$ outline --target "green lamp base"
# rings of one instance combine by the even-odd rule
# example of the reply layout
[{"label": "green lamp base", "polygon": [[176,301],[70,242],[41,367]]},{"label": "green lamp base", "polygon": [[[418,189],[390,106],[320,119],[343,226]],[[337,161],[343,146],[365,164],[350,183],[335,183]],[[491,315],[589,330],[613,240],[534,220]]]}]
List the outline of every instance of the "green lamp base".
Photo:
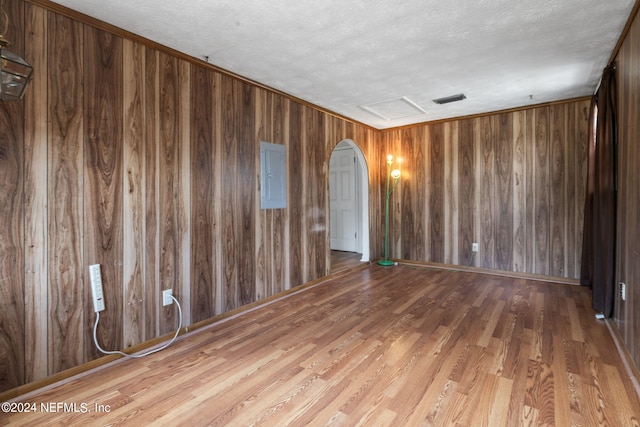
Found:
[{"label": "green lamp base", "polygon": [[383,259],[378,261],[378,264],[382,266],[392,266],[396,263],[394,261]]}]

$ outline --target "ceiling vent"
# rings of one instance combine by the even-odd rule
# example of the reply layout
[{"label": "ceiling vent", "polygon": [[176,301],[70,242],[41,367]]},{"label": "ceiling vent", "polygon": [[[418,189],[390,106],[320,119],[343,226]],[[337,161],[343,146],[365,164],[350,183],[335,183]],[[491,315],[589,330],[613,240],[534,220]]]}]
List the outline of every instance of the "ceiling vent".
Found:
[{"label": "ceiling vent", "polygon": [[448,103],[460,101],[466,99],[466,96],[463,94],[456,94],[458,95],[454,95],[432,100],[437,104],[446,104]]}]

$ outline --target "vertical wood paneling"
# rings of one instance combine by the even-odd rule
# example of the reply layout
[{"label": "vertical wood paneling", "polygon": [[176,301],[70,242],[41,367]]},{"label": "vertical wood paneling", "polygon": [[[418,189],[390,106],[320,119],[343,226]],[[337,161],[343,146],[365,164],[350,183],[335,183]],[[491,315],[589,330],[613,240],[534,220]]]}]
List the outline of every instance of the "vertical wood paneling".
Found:
[{"label": "vertical wood paneling", "polygon": [[429,144],[429,165],[430,173],[429,192],[430,232],[430,252],[431,260],[435,262],[444,262],[444,207],[443,200],[445,188],[444,187],[444,124],[435,124],[431,129]]},{"label": "vertical wood paneling", "polygon": [[145,331],[147,339],[159,335],[160,326],[158,303],[160,299],[159,287],[160,267],[160,242],[159,238],[161,205],[160,204],[159,173],[160,175],[159,138],[160,110],[159,101],[159,56],[158,52],[147,50],[145,54],[145,84],[144,91],[146,112],[145,119],[145,143],[144,147],[145,159],[144,171],[145,183],[145,291],[146,297],[144,301],[145,319]]},{"label": "vertical wood paneling", "polygon": [[478,258],[480,266],[488,268],[495,264],[495,248],[496,232],[495,228],[497,225],[494,221],[494,210],[496,202],[494,198],[495,188],[495,152],[494,127],[495,119],[492,115],[480,118],[480,169],[481,173],[480,186],[480,203],[479,207],[480,225],[480,237]]},{"label": "vertical wood paneling", "polygon": [[384,207],[384,191],[383,174],[386,173],[386,168],[383,169],[384,155],[389,145],[390,131],[381,136],[382,143],[370,146],[367,158],[367,162],[369,167],[369,186],[370,210],[378,213],[370,217],[370,240],[371,254],[372,260],[383,257]]},{"label": "vertical wood paneling", "polygon": [[[419,222],[414,216],[416,212],[416,204],[417,186],[419,182],[414,179],[410,179],[401,176],[402,189],[401,218],[400,226],[401,228],[401,258],[406,259],[414,259],[415,255],[414,251],[416,247],[415,235],[417,235],[415,227]],[[419,146],[412,139],[413,133],[404,130],[401,137],[402,144],[401,149],[403,162],[403,166],[406,175],[408,171],[414,171],[418,169],[415,163],[416,155],[413,148]]]},{"label": "vertical wood paneling", "polygon": [[[172,289],[175,296],[180,300],[179,286],[182,282],[181,248],[182,250],[181,229],[183,209],[180,183],[181,173],[181,137],[182,133],[180,80],[180,65],[177,60],[164,54],[159,55],[159,84],[162,89],[159,99],[160,122],[159,127],[159,204],[160,208],[159,237],[160,248],[159,267],[159,280],[157,284],[160,298],[162,290]],[[177,326],[177,318],[174,307],[167,306],[160,309],[160,333],[168,333]],[[155,304],[160,305],[159,298]]]},{"label": "vertical wood paneling", "polygon": [[534,215],[532,222],[534,229],[534,273],[541,274],[551,274],[549,246],[550,242],[550,184],[549,147],[549,110],[545,108],[537,108],[534,113],[535,134],[533,159],[532,159],[534,175],[534,196],[532,210]]},{"label": "vertical wood paneling", "polygon": [[[191,110],[190,106],[191,100],[191,63],[184,61],[179,61],[179,88],[180,100],[179,104],[180,132],[178,147],[179,153],[179,183],[178,196],[179,206],[178,222],[179,238],[179,263],[180,268],[178,283],[174,284],[174,289],[177,289],[178,299],[182,307],[182,323],[191,324],[191,273],[190,269],[191,261],[191,146]],[[175,305],[171,305],[173,316],[173,323],[169,330],[174,331],[178,326],[179,313]]]},{"label": "vertical wood paneling", "polygon": [[239,251],[237,261],[238,265],[239,305],[244,305],[255,301],[255,240],[254,231],[255,225],[254,220],[255,212],[256,182],[257,172],[255,154],[259,148],[259,144],[255,142],[254,124],[255,118],[255,88],[242,84],[238,93],[240,102],[236,111],[239,116],[239,133],[237,143],[237,160],[239,169],[237,173],[237,189],[236,210],[239,218],[238,227],[238,233],[236,241]]},{"label": "vertical wood paneling", "polygon": [[[286,277],[288,269],[287,244],[288,238],[287,234],[286,209],[278,209],[273,211],[271,220],[272,238],[271,251],[272,269],[272,278],[271,295],[274,295],[287,289],[289,289],[290,285]],[[286,144],[286,137],[285,136],[288,132],[288,124],[285,119],[288,115],[286,110],[288,103],[281,97],[267,92],[267,98],[272,100],[266,105],[272,112],[271,130],[272,140],[278,143]],[[258,155],[256,161],[259,168],[259,150],[256,148]],[[258,294],[255,299],[259,299]],[[290,199],[286,202],[290,203]]]},{"label": "vertical wood paneling", "polygon": [[575,245],[577,238],[577,216],[570,213],[572,206],[578,206],[577,199],[576,176],[579,172],[576,159],[577,141],[577,135],[575,129],[576,116],[578,109],[576,105],[565,105],[565,132],[564,136],[565,144],[565,172],[566,176],[563,181],[564,193],[565,218],[566,224],[564,236],[564,261],[565,265],[564,272],[565,276],[576,276],[576,263],[578,260],[576,257],[577,248]]},{"label": "vertical wood paneling", "polygon": [[144,301],[146,297],[144,280],[145,266],[145,205],[144,201],[145,187],[145,108],[144,88],[145,70],[145,49],[140,45],[124,39],[123,44],[123,169],[122,181],[123,211],[123,319],[121,327],[123,335],[123,347],[127,348],[146,339]]},{"label": "vertical wood paneling", "polygon": [[49,316],[49,372],[57,372],[81,364],[85,356],[83,335],[85,330],[84,312],[88,309],[84,301],[89,301],[90,295],[84,293],[83,280],[85,265],[82,248],[83,226],[83,181],[83,65],[82,25],[69,19],[53,14],[48,14],[50,35],[47,48],[49,52],[55,51],[57,55],[49,56],[48,82],[49,116],[49,137],[50,145],[48,167],[49,219],[48,251],[49,281],[48,306]]},{"label": "vertical wood paneling", "polygon": [[576,201],[572,206],[578,206],[575,212],[575,245],[572,253],[574,261],[573,277],[578,277],[580,274],[580,262],[582,255],[582,229],[584,225],[583,210],[578,207],[583,206],[586,198],[588,157],[583,154],[588,152],[589,140],[589,102],[576,103],[575,108],[576,113],[574,117],[573,128],[573,138],[572,146],[574,151],[570,154],[576,165],[575,180]]},{"label": "vertical wood paneling", "polygon": [[513,122],[512,124],[513,114],[506,113],[495,116],[496,122],[495,169],[496,173],[495,182],[495,222],[496,226],[495,253],[495,268],[508,271],[512,270],[513,252]]},{"label": "vertical wood paneling", "polygon": [[25,199],[25,275],[24,290],[25,312],[25,383],[47,377],[48,372],[47,299],[48,270],[47,257],[47,171],[41,166],[48,164],[47,129],[47,121],[38,119],[47,116],[47,103],[37,101],[47,97],[47,57],[48,53],[46,43],[47,21],[47,13],[43,10],[25,3],[26,32],[25,55],[34,66],[34,76],[25,95],[25,157],[24,161],[25,179],[24,189]]},{"label": "vertical wood paneling", "polygon": [[304,161],[307,165],[304,186],[304,210],[305,228],[309,230],[308,237],[303,246],[305,253],[305,265],[307,265],[307,274],[304,280],[310,281],[328,274],[330,263],[330,254],[328,250],[328,232],[327,228],[328,206],[328,164],[329,156],[326,152],[324,121],[324,116],[318,111],[305,107],[306,119]]},{"label": "vertical wood paneling", "polygon": [[535,139],[537,134],[535,125],[536,113],[536,109],[526,110],[525,125],[525,132],[527,136],[527,143],[525,147],[525,157],[527,160],[525,166],[525,180],[527,184],[525,199],[526,205],[525,221],[526,225],[525,236],[528,243],[526,250],[526,266],[525,271],[534,272],[536,263],[535,260],[535,229],[536,225],[535,216],[535,207],[534,200],[536,183],[534,179]]},{"label": "vertical wood paneling", "polygon": [[[84,26],[84,33],[84,115],[83,119],[84,125],[84,233],[87,239],[84,247],[85,271],[90,264],[100,263],[106,311],[102,313],[97,333],[101,346],[108,349],[122,347],[122,330],[119,326],[123,315],[122,302],[123,295],[122,270],[122,170],[122,40],[107,33]],[[93,344],[91,324],[92,311],[90,289],[86,291],[85,317],[90,320],[86,322],[85,335],[85,352],[88,357],[99,355]]]},{"label": "vertical wood paneling", "polygon": [[[399,180],[393,193],[390,197],[389,204],[389,253],[401,254],[403,221],[402,212],[403,198],[404,188],[403,184],[408,182],[408,180]],[[397,160],[403,160],[404,155],[402,151],[403,147],[401,135],[399,131],[391,142],[391,147],[387,154],[393,155],[394,159],[394,163],[392,166],[392,171],[398,165]],[[405,225],[412,228],[412,224]],[[384,174],[386,174],[386,162]]]},{"label": "vertical wood paneling", "polygon": [[305,167],[302,136],[303,126],[302,106],[297,103],[290,103],[289,134],[289,141],[287,154],[288,158],[287,204],[289,213],[289,258],[290,262],[289,279],[291,284],[304,282],[303,257],[303,222],[303,198],[305,175]]},{"label": "vertical wood paneling", "polygon": [[214,146],[213,123],[214,117],[212,100],[213,96],[213,88],[212,73],[204,68],[193,67],[191,83],[192,101],[191,166],[191,181],[193,200],[191,215],[192,232],[191,285],[192,289],[191,316],[193,323],[214,316],[215,310],[215,289],[213,245],[214,237],[214,216],[213,169],[213,152]]},{"label": "vertical wood paneling", "polygon": [[[261,209],[259,188],[254,193],[255,228],[255,250],[256,254],[255,263],[256,300],[269,296],[286,289],[288,280],[285,274],[288,271],[283,251],[287,237],[287,228],[285,222],[285,209]],[[258,175],[260,167],[260,155],[258,142],[263,141],[281,144],[285,143],[285,135],[289,133],[284,120],[284,110],[285,106],[282,98],[264,90],[257,90],[256,94],[255,109],[255,137],[256,145],[253,156]],[[288,197],[287,204],[291,202]]]},{"label": "vertical wood paneling", "polygon": [[[24,237],[24,219],[25,209],[22,189],[24,184],[24,152],[23,148],[25,113],[23,103],[2,102],[0,106],[0,177],[0,213],[2,220],[0,226],[0,308],[0,349],[5,350],[0,352],[0,386],[10,388],[23,383],[25,379],[25,308],[23,292],[25,279],[23,251]],[[6,7],[10,8],[6,13],[19,18],[4,35],[11,40],[19,40],[11,47],[22,54],[25,46],[17,35],[22,33],[24,29],[15,27],[23,22],[23,3],[11,2]]]},{"label": "vertical wood paneling", "polygon": [[432,127],[425,127],[422,139],[417,141],[425,147],[424,151],[425,177],[424,196],[426,213],[425,218],[426,223],[424,227],[425,231],[425,259],[432,259],[432,250],[431,245],[432,227],[432,186],[431,163],[432,153],[431,149]]},{"label": "vertical wood paneling", "polygon": [[237,258],[240,254],[237,247],[238,241],[237,231],[236,198],[237,187],[236,178],[238,172],[237,159],[237,137],[236,130],[239,125],[234,113],[238,107],[239,98],[238,91],[238,83],[224,76],[222,80],[221,108],[223,113],[221,151],[223,184],[221,198],[221,232],[220,237],[222,241],[222,284],[223,312],[238,307],[238,296],[237,291],[238,281]]},{"label": "vertical wood paneling", "polygon": [[514,112],[513,119],[513,224],[513,270],[517,272],[527,272],[527,254],[526,249],[528,245],[527,238],[527,221],[526,217],[527,205],[527,177],[526,168],[527,156],[526,111]]},{"label": "vertical wood paneling", "polygon": [[459,183],[458,155],[459,147],[459,135],[458,130],[459,122],[458,120],[445,123],[445,178],[444,199],[445,211],[444,219],[445,225],[445,255],[444,262],[451,264],[459,264],[459,223],[458,219],[460,214],[459,207],[458,193]]},{"label": "vertical wood paneling", "polygon": [[[222,143],[223,127],[222,123],[223,119],[223,111],[222,82],[223,76],[214,72],[213,79],[213,89],[212,98],[214,118],[213,121],[213,139],[212,143],[213,165],[212,175],[210,178],[213,182],[213,231],[212,229],[213,240],[212,244],[213,248],[214,284],[210,285],[215,289],[215,297],[214,301],[215,309],[215,315],[223,312],[225,300],[223,296],[223,270],[221,267],[223,264],[223,242],[221,238],[222,232],[222,195],[225,184],[223,181],[223,168]],[[199,230],[193,230],[192,233],[197,233]]]},{"label": "vertical wood paneling", "polygon": [[566,236],[567,228],[566,195],[565,178],[570,177],[572,172],[567,168],[566,155],[567,145],[566,134],[566,105],[558,105],[550,108],[550,174],[550,247],[550,274],[561,277],[565,275],[566,269]]},{"label": "vertical wood paneling", "polygon": [[474,125],[475,121],[471,120],[461,120],[459,124],[459,154],[458,159],[459,181],[459,186],[458,188],[460,205],[458,223],[459,236],[458,240],[459,248],[459,261],[461,265],[473,265],[474,259],[474,255],[471,249],[472,243],[476,242],[475,237],[475,228],[474,219],[476,215],[475,196],[476,190],[475,173],[475,147],[476,143],[475,138]]},{"label": "vertical wood paneling", "polygon": [[413,216],[414,224],[414,233],[413,240],[414,244],[412,248],[413,259],[425,259],[426,238],[425,235],[427,229],[426,225],[427,223],[426,206],[427,200],[425,192],[419,183],[424,183],[426,179],[426,164],[425,155],[426,147],[424,143],[424,128],[416,129],[414,142],[415,144],[412,160],[414,166],[411,175],[409,178],[415,182],[412,187],[413,191],[413,200],[414,212]]},{"label": "vertical wood paneling", "polygon": [[[271,213],[272,210],[260,209],[260,193],[262,189],[258,187],[258,190],[254,196],[257,200],[254,210],[257,218],[255,233],[255,252],[256,274],[255,281],[257,298],[263,298],[270,293],[273,284],[272,279],[272,270],[266,260],[269,252],[271,229],[270,225],[272,216]],[[255,116],[255,141],[274,142],[270,130],[270,110],[268,106],[270,100],[268,96],[261,91],[257,91],[256,97]],[[260,153],[258,148],[254,155],[258,170],[258,175],[260,172]]]},{"label": "vertical wood paneling", "polygon": [[[405,175],[403,183],[405,190],[399,197],[403,216],[401,249],[392,246],[392,257],[410,257],[417,260],[479,266],[500,270],[547,274],[576,278],[579,271],[579,256],[575,254],[580,248],[584,196],[576,196],[584,192],[586,155],[587,100],[525,110],[383,132],[384,152],[399,143],[403,152],[412,154],[410,173]],[[420,234],[424,247],[420,249],[415,231],[417,200],[426,200],[425,228]],[[557,235],[555,245],[560,267],[551,272],[551,239]],[[472,242],[480,243],[479,253],[471,253]],[[558,146],[552,149],[552,134]],[[425,148],[421,155],[416,146]],[[418,158],[426,160],[421,167]],[[411,219],[414,224],[404,224]]]},{"label": "vertical wood paneling", "polygon": [[616,59],[616,78],[617,82],[619,143],[618,164],[618,197],[617,266],[616,279],[626,284],[626,300],[622,301],[619,295],[616,296],[614,317],[625,344],[637,368],[640,367],[640,268],[637,261],[640,256],[640,229],[638,219],[640,215],[640,196],[637,185],[640,181],[640,144],[640,74],[640,15],[637,14]]}]

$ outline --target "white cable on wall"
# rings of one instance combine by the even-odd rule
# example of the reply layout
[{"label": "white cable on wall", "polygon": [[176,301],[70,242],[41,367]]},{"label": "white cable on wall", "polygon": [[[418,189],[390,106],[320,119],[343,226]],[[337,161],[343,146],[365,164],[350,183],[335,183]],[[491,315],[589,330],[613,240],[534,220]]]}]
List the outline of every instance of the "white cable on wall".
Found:
[{"label": "white cable on wall", "polygon": [[135,358],[139,358],[144,357],[165,349],[175,342],[179,334],[181,328],[182,322],[182,312],[181,307],[179,303],[175,297],[172,294],[171,297],[176,304],[178,308],[179,316],[179,324],[174,336],[169,342],[162,346],[147,352],[139,354],[128,354],[118,350],[113,351],[105,350],[99,345],[97,338],[97,328],[99,321],[99,311],[96,311],[96,319],[94,324],[93,333],[93,339],[95,344],[97,348],[101,353],[108,354],[119,354],[126,357]]}]

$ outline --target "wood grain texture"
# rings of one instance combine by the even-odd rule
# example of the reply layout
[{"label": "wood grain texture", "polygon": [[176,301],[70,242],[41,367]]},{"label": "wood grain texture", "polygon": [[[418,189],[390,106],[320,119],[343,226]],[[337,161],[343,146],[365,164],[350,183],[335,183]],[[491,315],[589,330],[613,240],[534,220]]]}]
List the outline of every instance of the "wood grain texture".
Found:
[{"label": "wood grain texture", "polygon": [[[402,151],[414,155],[408,162],[403,185],[406,190],[400,198],[402,217],[410,222],[402,220],[401,249],[392,250],[392,258],[422,255],[421,261],[479,266],[493,269],[576,278],[579,273],[581,237],[586,170],[587,100],[581,100],[525,110],[383,132],[384,150],[392,150],[396,139],[402,146]],[[421,205],[417,200],[427,200],[428,208],[421,240],[415,237],[415,212]],[[475,242],[479,243],[480,251],[472,254],[470,245]],[[415,159],[427,158],[425,166]],[[422,155],[416,145],[424,147]]]},{"label": "wood grain texture", "polygon": [[24,255],[25,269],[24,296],[25,308],[25,383],[45,378],[48,374],[48,316],[47,311],[41,309],[47,304],[48,282],[48,251],[47,207],[48,199],[47,188],[48,176],[41,169],[48,159],[47,135],[47,122],[38,118],[47,117],[47,104],[38,100],[47,97],[47,69],[39,65],[47,63],[48,54],[46,36],[48,22],[47,13],[43,10],[25,3],[25,15],[28,19],[25,25],[25,56],[34,66],[34,76],[25,95],[25,137],[24,154],[25,234]]},{"label": "wood grain texture", "polygon": [[[0,307],[0,347],[5,351],[0,351],[0,383],[13,388],[25,381],[25,331],[24,268],[24,259],[22,255],[24,242],[25,211],[23,187],[25,179],[23,165],[25,159],[22,142],[25,137],[24,132],[25,112],[23,103],[1,102],[0,107],[0,188],[1,205],[0,210],[3,220],[0,226]],[[4,35],[9,39],[19,42],[11,47],[24,54],[24,43],[16,36],[25,30],[21,27],[23,20],[19,18]],[[24,10],[23,3],[9,3],[7,13],[22,18]]]},{"label": "wood grain texture", "polygon": [[[159,54],[159,85],[162,89],[159,98],[159,108],[160,116],[158,141],[159,173],[159,241],[160,249],[158,282],[153,285],[158,287],[158,296],[163,290],[172,289],[174,293],[178,298],[177,285],[181,283],[181,274],[180,253],[181,248],[180,231],[181,216],[180,169],[181,164],[180,151],[181,134],[180,105],[180,67],[177,60],[164,54]],[[161,307],[159,316],[161,333],[167,333],[175,327],[174,318],[174,310],[170,307]]]},{"label": "wood grain texture", "polygon": [[[269,252],[271,229],[272,209],[260,209],[260,200],[261,188],[257,188],[255,196],[257,201],[254,205],[254,215],[260,219],[256,222],[255,239],[255,252],[256,274],[255,281],[257,298],[261,299],[268,293],[267,288],[271,288],[273,284],[272,279],[273,272],[271,266],[267,267],[267,252]],[[271,131],[270,123],[272,119],[272,111],[268,105],[270,102],[269,96],[258,91],[256,98],[255,129],[255,140],[273,143],[274,140]],[[254,152],[255,161],[260,165],[260,151]],[[259,187],[262,183],[258,183]]]},{"label": "wood grain texture", "polygon": [[445,237],[444,212],[444,205],[443,201],[445,188],[444,187],[444,152],[445,148],[444,135],[444,124],[437,124],[432,127],[428,143],[429,151],[429,169],[430,173],[429,190],[430,233],[428,242],[430,243],[430,259],[436,262],[444,262],[444,241]]},{"label": "wood grain texture", "polygon": [[[414,175],[412,178],[416,183],[412,186],[414,202],[413,214],[414,222],[413,226],[415,235],[413,237],[415,244],[410,250],[413,256],[409,259],[425,259],[426,248],[427,216],[427,195],[417,183],[424,183],[427,178],[426,163],[426,148],[424,144],[418,143],[414,148],[414,154],[411,160],[414,165]],[[415,136],[416,141],[424,141],[424,129],[418,129]]]},{"label": "wood grain texture", "polygon": [[640,180],[640,148],[638,144],[640,136],[640,107],[638,101],[640,97],[640,18],[636,16],[615,60],[616,70],[618,109],[619,149],[618,158],[618,229],[616,282],[624,282],[626,286],[626,301],[622,301],[617,292],[614,307],[614,317],[626,347],[635,364],[636,369],[640,368],[640,267],[637,261],[640,254],[640,228],[637,220],[640,215],[640,196],[638,192],[638,184]]},{"label": "wood grain texture", "polygon": [[307,239],[303,242],[306,270],[305,281],[310,281],[328,274],[330,266],[330,254],[328,244],[328,231],[327,227],[328,209],[328,162],[330,155],[327,151],[327,146],[324,142],[324,116],[313,110],[305,108],[306,127],[304,133],[306,142],[303,153],[309,166],[305,169],[306,173],[304,180],[304,215],[309,231]]},{"label": "wood grain texture", "polygon": [[513,184],[513,114],[504,113],[496,116],[496,130],[495,165],[496,176],[495,185],[495,220],[496,228],[495,265],[497,269],[509,271],[513,269],[513,197],[514,193]]},{"label": "wood grain texture", "polygon": [[[103,288],[111,290],[104,293],[106,311],[102,314],[97,336],[104,349],[121,348],[123,331],[120,326],[123,313],[122,256],[123,244],[122,227],[122,153],[123,149],[122,134],[123,130],[122,61],[122,40],[111,35],[85,26],[83,35],[84,61],[83,109],[84,173],[83,181],[84,193],[84,234],[87,242],[84,246],[84,272],[90,264],[101,264]],[[87,358],[93,358],[99,355],[93,344],[92,332],[93,310],[89,291],[85,297],[85,327],[84,346]]]},{"label": "wood grain texture", "polygon": [[145,187],[145,108],[144,86],[145,70],[145,57],[143,47],[127,40],[123,40],[123,75],[128,77],[123,82],[123,109],[124,113],[123,130],[122,188],[123,206],[123,236],[122,240],[123,260],[122,272],[123,278],[123,324],[119,325],[123,330],[123,347],[128,347],[146,340],[145,322],[146,314],[144,301],[146,297],[144,280],[145,268]]},{"label": "wood grain texture", "polygon": [[238,116],[237,161],[238,165],[237,176],[237,187],[240,191],[236,192],[236,214],[238,218],[236,242],[238,246],[238,256],[236,261],[238,265],[238,302],[239,306],[245,305],[255,301],[256,295],[255,266],[255,238],[254,234],[255,226],[256,183],[257,178],[256,170],[257,166],[256,155],[259,145],[255,140],[254,124],[255,120],[255,88],[243,84],[239,91],[239,102],[236,112]]},{"label": "wood grain texture", "polygon": [[288,164],[288,174],[287,189],[289,220],[289,258],[290,262],[289,279],[290,283],[304,283],[303,258],[303,240],[305,235],[304,231],[303,198],[306,162],[304,157],[302,136],[303,132],[303,124],[302,105],[295,103],[290,103],[289,130],[289,143],[287,152]]},{"label": "wood grain texture", "polygon": [[495,117],[488,116],[480,119],[480,172],[481,176],[480,181],[480,202],[478,214],[480,218],[480,228],[481,226],[478,259],[479,257],[479,265],[486,268],[496,264],[495,259],[495,249],[497,235],[496,228],[498,225],[494,217],[494,207],[498,205],[495,200],[495,139],[494,135]]},{"label": "wood grain texture", "polygon": [[193,67],[191,80],[193,97],[192,110],[191,164],[191,184],[193,196],[193,203],[191,211],[191,225],[199,232],[191,236],[193,255],[191,261],[191,269],[192,305],[191,318],[195,322],[209,318],[215,314],[215,290],[214,264],[215,260],[213,255],[214,247],[213,243],[214,223],[214,203],[213,160],[214,144],[213,127],[214,115],[212,99],[214,100],[212,74],[201,68]]},{"label": "wood grain texture", "polygon": [[145,334],[147,339],[159,335],[160,325],[158,310],[158,302],[161,296],[159,289],[160,242],[159,238],[161,206],[159,200],[160,191],[159,186],[160,163],[158,142],[159,136],[160,111],[159,98],[159,53],[148,50],[145,53],[144,85],[145,111],[145,141],[144,148],[145,160],[144,173],[145,181],[144,194],[145,212],[144,216],[145,226],[144,246],[145,250],[145,266],[144,279],[145,297],[143,301],[145,314]]},{"label": "wood grain texture", "polygon": [[550,193],[550,274],[556,276],[562,276],[566,274],[566,256],[565,252],[567,247],[566,237],[567,227],[567,198],[565,181],[571,176],[571,172],[567,166],[566,154],[567,150],[567,109],[559,106],[552,106],[550,110]]},{"label": "wood grain texture", "polygon": [[[517,272],[522,272],[527,271],[527,249],[528,245],[527,238],[527,220],[526,216],[527,206],[527,191],[528,185],[526,169],[527,155],[527,141],[526,112],[523,111],[513,114],[513,193],[513,270]],[[577,150],[573,153],[577,154],[581,151]]]},{"label": "wood grain texture", "polygon": [[533,156],[534,190],[533,211],[534,215],[532,222],[534,229],[534,271],[539,274],[551,274],[549,249],[550,245],[550,182],[549,157],[549,111],[545,108],[534,109],[534,151]]},{"label": "wood grain texture", "polygon": [[84,315],[90,295],[85,298],[83,282],[85,264],[82,251],[83,221],[83,137],[84,133],[82,88],[83,82],[83,71],[82,26],[76,22],[50,13],[48,27],[51,35],[48,39],[48,51],[56,51],[57,55],[49,58],[48,93],[49,140],[48,181],[49,204],[48,219],[49,292],[46,306],[49,313],[49,325],[48,372],[57,372],[81,364],[86,354],[84,347],[85,320]]},{"label": "wood grain texture", "polygon": [[[288,246],[290,242],[289,233],[289,228],[287,222],[288,218],[288,214],[286,210],[275,210],[272,213],[269,223],[271,230],[269,234],[271,241],[269,258],[272,260],[272,266],[271,285],[269,289],[268,295],[274,295],[285,290],[290,289],[291,284],[286,275],[290,268],[290,260],[288,257]],[[272,140],[287,144],[288,140],[288,121],[287,123],[289,102],[285,101],[282,97],[277,97],[269,93],[267,98],[272,101],[269,105],[273,111],[272,126]],[[258,295],[256,295],[256,301],[262,298]],[[256,166],[260,162],[256,160]]]},{"label": "wood grain texture", "polygon": [[8,414],[7,422],[25,425],[58,424],[261,425],[494,425],[602,425],[637,425],[640,403],[605,325],[593,318],[588,289],[577,286],[402,265],[392,269],[373,265],[311,287],[189,335],[163,351],[144,359],[126,360],[27,397],[27,402],[86,402],[90,405],[109,405],[109,412]]},{"label": "wood grain texture", "polygon": [[470,120],[462,120],[459,124],[459,154],[458,158],[459,182],[459,199],[460,203],[458,224],[459,236],[458,243],[460,264],[468,266],[474,263],[474,253],[469,249],[475,240],[475,221],[476,207],[475,203],[476,183],[475,175],[474,171],[476,170],[475,147],[477,143],[475,139],[474,121]]},{"label": "wood grain texture", "polygon": [[[254,193],[255,201],[254,206],[255,216],[259,219],[256,223],[256,240],[255,245],[256,257],[255,262],[256,300],[261,299],[269,295],[288,289],[288,279],[285,275],[287,262],[285,249],[288,238],[288,228],[286,224],[286,210],[280,209],[261,209],[259,200],[261,191],[258,187]],[[256,101],[255,140],[282,144],[286,144],[288,136],[288,127],[285,120],[285,109],[289,105],[280,98],[266,91],[256,91]],[[256,149],[254,153],[254,163],[259,169],[260,161],[260,152]],[[291,199],[287,196],[287,202],[291,203]]]},{"label": "wood grain texture", "polygon": [[[459,207],[460,203],[458,198],[459,178],[458,160],[459,144],[454,142],[453,144],[445,144],[444,169],[445,178],[444,193],[444,203],[445,249],[444,247],[445,258],[454,264],[459,264],[459,234],[459,223],[458,219],[460,215]],[[444,141],[459,141],[459,121],[453,121],[445,123],[445,128]]]},{"label": "wood grain texture", "polygon": [[[416,231],[416,227],[420,225],[420,210],[418,207],[419,200],[417,196],[419,192],[417,188],[419,181],[405,178],[400,182],[402,194],[397,193],[396,197],[402,197],[400,222],[402,235],[400,240],[401,244],[401,259],[415,259],[416,255],[411,252],[418,246],[415,241],[417,235]],[[415,148],[421,147],[421,144],[415,144],[412,138],[415,136],[409,132],[403,130],[404,135],[401,136],[401,154],[405,170],[416,170],[420,169],[414,164],[419,158],[414,151]],[[398,165],[393,165],[394,168]]]},{"label": "wood grain texture", "polygon": [[240,254],[238,250],[237,222],[239,218],[236,214],[236,194],[238,190],[236,176],[238,172],[237,157],[237,137],[236,130],[239,125],[234,111],[236,110],[239,101],[238,84],[223,76],[222,87],[222,99],[221,108],[227,113],[223,123],[221,151],[223,169],[221,177],[224,181],[221,203],[221,237],[223,246],[222,258],[222,284],[223,312],[238,307],[239,298],[237,285],[238,281],[238,266],[237,259]]}]

